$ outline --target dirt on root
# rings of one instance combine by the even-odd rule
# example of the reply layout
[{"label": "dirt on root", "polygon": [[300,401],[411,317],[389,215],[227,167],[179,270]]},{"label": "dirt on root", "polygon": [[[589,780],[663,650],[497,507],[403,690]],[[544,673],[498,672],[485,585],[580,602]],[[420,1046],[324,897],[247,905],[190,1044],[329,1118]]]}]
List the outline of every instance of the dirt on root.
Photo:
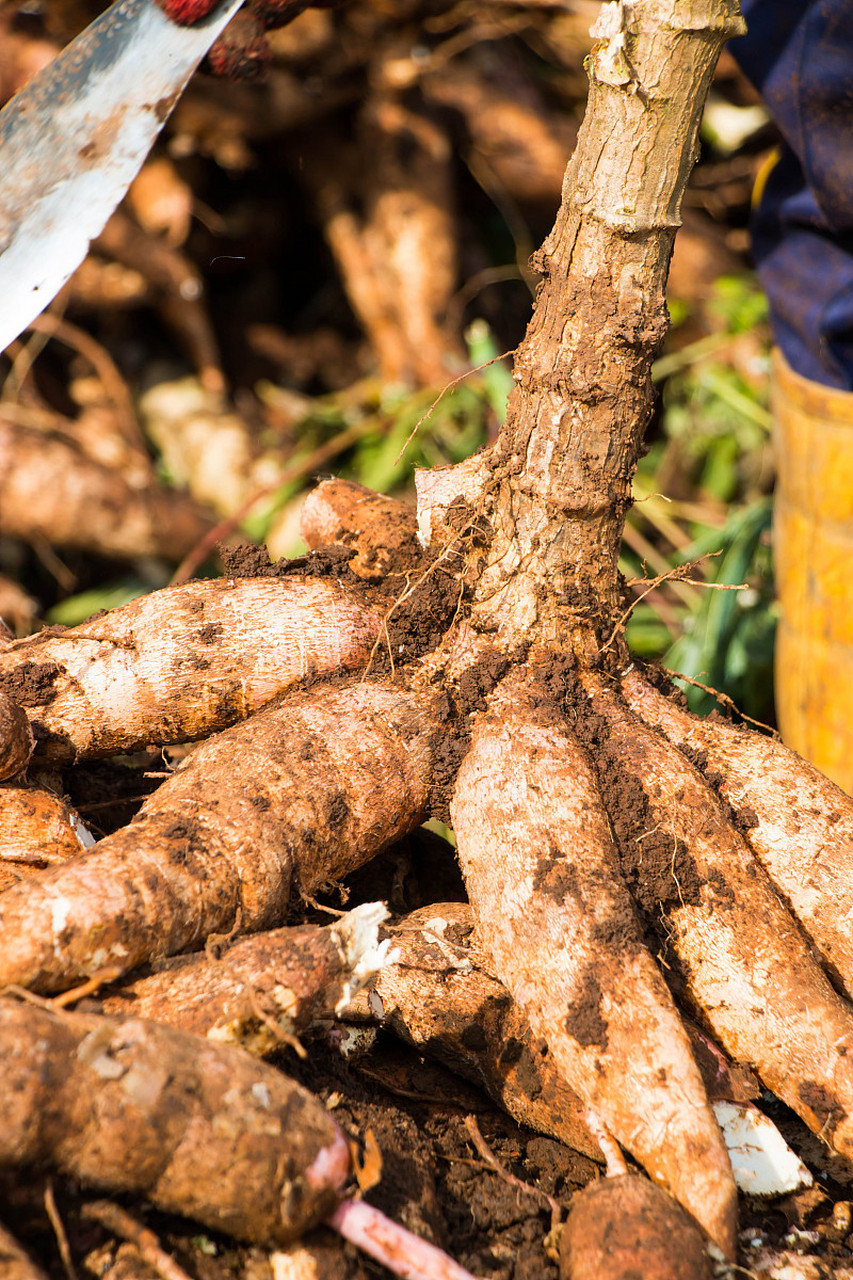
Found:
[{"label": "dirt on root", "polygon": [[430,813],[436,819],[445,823],[450,823],[450,804],[459,767],[468,750],[475,715],[486,708],[486,699],[507,671],[513,659],[510,655],[491,648],[485,651],[478,660],[465,670],[457,681],[443,693],[438,710],[443,730],[437,742],[434,756],[430,794]]},{"label": "dirt on root", "polygon": [[350,570],[349,563],[358,552],[336,545],[327,546],[298,557],[271,561],[266,547],[253,545],[227,546],[223,544],[217,548],[223,561],[225,577],[238,578],[333,577],[367,605],[383,613],[383,635],[372,660],[371,669],[389,671],[430,651],[443,639],[454,615],[462,602],[461,589],[457,576],[444,564],[439,553],[423,552],[417,560],[412,559],[406,572],[390,572],[380,581],[368,581]]},{"label": "dirt on root", "polygon": [[[318,1093],[363,1153],[369,1130],[381,1154],[381,1181],[364,1197],[390,1216],[441,1247],[476,1276],[498,1280],[558,1280],[559,1270],[545,1244],[551,1230],[551,1213],[535,1194],[514,1187],[488,1166],[473,1146],[465,1121],[470,1115],[504,1170],[568,1207],[574,1194],[601,1174],[594,1162],[559,1143],[516,1124],[472,1086],[383,1033],[346,1059],[326,1038],[305,1042],[310,1054],[303,1064],[291,1051],[280,1054],[275,1063]],[[766,1106],[786,1137],[814,1169],[816,1186],[770,1202],[741,1197],[741,1264],[746,1270],[764,1248],[814,1257],[817,1268],[803,1272],[819,1280],[832,1280],[840,1268],[853,1266],[853,1172],[824,1148],[787,1109],[773,1101]],[[268,1251],[240,1244],[123,1197],[123,1205],[154,1234],[193,1280],[274,1280]],[[52,1192],[80,1280],[157,1280],[134,1246],[122,1243],[83,1216],[84,1205],[97,1194],[55,1177]],[[5,1216],[52,1280],[65,1280],[66,1275],[43,1201],[49,1180],[38,1174],[25,1181],[18,1172],[0,1177]],[[318,1280],[376,1280],[383,1271],[325,1227],[300,1241],[319,1261]]]},{"label": "dirt on root", "polygon": [[63,674],[61,666],[53,662],[39,663],[25,662],[0,676],[0,689],[21,707],[47,706],[57,695],[55,684],[57,677]]}]

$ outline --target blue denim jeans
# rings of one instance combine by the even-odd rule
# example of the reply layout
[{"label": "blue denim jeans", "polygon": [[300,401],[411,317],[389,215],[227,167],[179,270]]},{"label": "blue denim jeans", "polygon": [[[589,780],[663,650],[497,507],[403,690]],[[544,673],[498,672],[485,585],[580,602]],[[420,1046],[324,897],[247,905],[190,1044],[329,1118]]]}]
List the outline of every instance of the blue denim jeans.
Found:
[{"label": "blue denim jeans", "polygon": [[768,297],[775,339],[795,372],[828,386],[853,391],[853,0],[741,0],[749,32],[727,46],[761,95],[784,139],[780,160],[772,169],[753,219],[753,254],[760,280]]}]

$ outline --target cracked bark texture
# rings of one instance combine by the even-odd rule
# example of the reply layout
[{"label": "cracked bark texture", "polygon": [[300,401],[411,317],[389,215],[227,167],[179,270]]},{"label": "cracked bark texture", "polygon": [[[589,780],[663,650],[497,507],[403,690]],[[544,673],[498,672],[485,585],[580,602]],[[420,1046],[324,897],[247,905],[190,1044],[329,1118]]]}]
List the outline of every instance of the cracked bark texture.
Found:
[{"label": "cracked bark texture", "polygon": [[649,369],[667,328],[665,284],[686,181],[697,155],[698,130],[706,95],[722,43],[745,29],[734,0],[644,0],[631,5],[605,4],[592,33],[599,38],[589,58],[590,94],[576,150],[565,174],[561,208],[555,226],[534,261],[543,278],[525,340],[516,355],[515,376],[506,422],[492,454],[485,509],[494,532],[484,565],[478,563],[475,616],[486,627],[589,654],[589,628],[607,629],[621,599],[617,562],[633,473],[654,400]]}]

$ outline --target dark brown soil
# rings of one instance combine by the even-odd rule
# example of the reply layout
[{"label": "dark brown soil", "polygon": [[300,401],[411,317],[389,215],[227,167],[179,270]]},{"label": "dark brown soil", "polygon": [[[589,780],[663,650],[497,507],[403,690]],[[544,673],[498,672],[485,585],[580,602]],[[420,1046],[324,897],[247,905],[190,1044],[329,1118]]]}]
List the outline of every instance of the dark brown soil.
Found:
[{"label": "dark brown soil", "polygon": [[0,678],[0,688],[22,707],[46,706],[56,697],[54,683],[61,670],[56,663],[50,662],[42,664],[27,662]]}]

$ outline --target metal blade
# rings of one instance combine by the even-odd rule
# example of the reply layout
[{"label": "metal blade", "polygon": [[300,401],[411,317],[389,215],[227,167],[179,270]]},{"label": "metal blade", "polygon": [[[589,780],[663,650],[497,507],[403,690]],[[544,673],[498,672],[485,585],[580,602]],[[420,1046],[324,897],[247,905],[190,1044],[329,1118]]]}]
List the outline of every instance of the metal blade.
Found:
[{"label": "metal blade", "polygon": [[0,352],[45,308],[85,258],[91,240],[98,235],[127,190],[195,68],[243,0],[224,0],[208,18],[192,26],[175,25],[151,0],[118,0],[12,99],[0,114]]}]

